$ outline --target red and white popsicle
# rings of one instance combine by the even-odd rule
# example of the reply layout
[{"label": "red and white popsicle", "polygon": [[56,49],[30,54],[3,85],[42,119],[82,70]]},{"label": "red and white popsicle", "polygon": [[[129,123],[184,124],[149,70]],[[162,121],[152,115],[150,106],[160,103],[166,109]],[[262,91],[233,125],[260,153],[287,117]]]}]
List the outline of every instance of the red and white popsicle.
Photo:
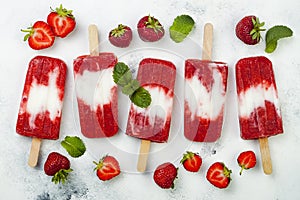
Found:
[{"label": "red and white popsicle", "polygon": [[74,68],[74,75],[76,92],[78,107],[81,130],[83,135],[89,138],[95,138],[110,137],[114,135],[118,132],[118,103],[117,86],[114,82],[112,76],[114,67],[117,62],[117,57],[112,53],[99,53],[98,31],[96,25],[89,25],[90,55],[86,55],[80,56],[75,59],[73,64]]},{"label": "red and white popsicle", "polygon": [[204,30],[202,60],[196,59],[187,59],[185,62],[185,93],[184,104],[185,108],[184,115],[184,134],[187,139],[197,142],[215,142],[221,135],[223,123],[224,107],[226,96],[227,84],[228,68],[227,63],[211,61],[213,28],[212,24],[209,23],[205,25]]},{"label": "red and white popsicle", "polygon": [[138,163],[138,171],[143,172],[146,168],[147,158],[150,147],[150,142],[156,142],[160,143],[167,142],[169,135],[173,105],[174,89],[176,74],[176,68],[173,63],[165,60],[150,58],[145,58],[139,63],[139,67],[137,75],[137,79],[142,87],[149,91],[152,100],[150,105],[146,108],[142,108],[138,107],[132,103],[130,109],[127,125],[126,133],[130,136],[142,139],[140,150],[140,155]]},{"label": "red and white popsicle", "polygon": [[62,114],[62,110],[67,67],[65,63],[60,59],[43,56],[36,56],[30,61],[27,73],[21,100],[16,127],[16,131],[21,135],[29,137],[33,137],[31,150],[28,164],[33,167],[37,165],[39,151],[41,142],[41,139],[48,139],[55,140],[59,138],[60,124]]},{"label": "red and white popsicle", "polygon": [[267,58],[262,56],[245,58],[238,61],[236,65],[236,80],[239,110],[239,120],[241,135],[242,138],[246,140],[255,139],[259,139],[264,171],[267,175],[272,173],[272,167],[270,154],[268,144],[268,137],[282,133],[283,133],[283,128],[278,96],[274,74],[271,61]]}]

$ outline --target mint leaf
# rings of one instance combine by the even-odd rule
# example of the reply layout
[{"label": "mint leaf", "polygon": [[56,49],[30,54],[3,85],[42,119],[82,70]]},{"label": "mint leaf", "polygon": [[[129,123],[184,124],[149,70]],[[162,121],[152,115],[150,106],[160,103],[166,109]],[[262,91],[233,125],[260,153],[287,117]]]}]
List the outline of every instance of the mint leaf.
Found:
[{"label": "mint leaf", "polygon": [[124,63],[122,62],[118,62],[114,67],[113,74],[113,78],[115,83],[120,86],[124,88],[122,88],[122,93],[129,96],[130,100],[136,105],[140,107],[144,108],[149,106],[151,102],[151,96],[149,92],[140,86],[138,80],[134,79],[132,79],[132,74],[129,67]]},{"label": "mint leaf", "polygon": [[64,140],[61,143],[61,144],[66,150],[69,154],[70,156],[75,157],[79,157],[83,155],[85,153],[86,149],[85,145],[81,139],[79,137],[75,136],[66,136]]},{"label": "mint leaf", "polygon": [[131,82],[124,86],[122,90],[122,92],[126,95],[132,95],[140,86],[139,82],[135,79],[133,80],[131,80]]},{"label": "mint leaf", "polygon": [[151,103],[152,100],[151,97],[150,93],[145,89],[143,87],[139,87],[130,97],[131,101],[137,106],[143,108],[144,108],[148,107]]},{"label": "mint leaf", "polygon": [[129,68],[126,64],[122,62],[118,62],[114,67],[113,74],[113,78],[115,83],[121,86],[124,86],[128,84],[132,79],[132,75]]},{"label": "mint leaf", "polygon": [[266,41],[266,45],[265,52],[270,53],[271,53],[276,49],[277,45],[277,41],[282,38],[289,37],[290,37],[293,35],[293,31],[289,28],[285,26],[281,25],[278,25],[271,28],[267,31],[265,41]]},{"label": "mint leaf", "polygon": [[171,39],[175,42],[177,43],[182,42],[191,31],[193,28],[195,23],[193,19],[188,15],[180,15],[175,18],[172,25],[169,29]]}]

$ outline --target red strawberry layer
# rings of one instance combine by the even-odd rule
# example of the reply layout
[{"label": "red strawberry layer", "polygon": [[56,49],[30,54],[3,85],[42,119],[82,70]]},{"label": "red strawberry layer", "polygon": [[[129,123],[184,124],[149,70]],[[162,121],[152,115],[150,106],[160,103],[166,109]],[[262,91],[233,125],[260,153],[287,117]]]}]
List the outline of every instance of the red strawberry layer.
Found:
[{"label": "red strawberry layer", "polygon": [[[25,136],[42,138],[43,139],[58,139],[60,126],[62,104],[64,95],[64,91],[67,67],[65,63],[59,59],[42,56],[37,56],[30,61],[29,66],[27,73],[22,96],[22,100],[20,104],[20,108],[17,121],[16,129],[17,133]],[[55,100],[60,104],[55,112],[58,113],[53,113],[47,108],[54,105],[49,105],[52,98],[59,98]],[[54,95],[50,88],[50,84],[53,84],[51,78],[52,74],[56,74],[55,79],[55,86],[58,91],[57,97],[52,95]],[[39,91],[43,90],[47,93],[39,93],[47,96],[47,97],[41,100],[39,96],[31,96],[34,90],[38,87],[43,89],[38,89]],[[38,101],[37,103],[41,105],[40,109],[38,113],[33,113],[29,111],[32,110],[32,101]],[[38,98],[36,99],[28,99],[30,98]],[[40,95],[38,93],[35,95]],[[40,102],[43,100],[44,102]]]},{"label": "red strawberry layer", "polygon": [[215,142],[221,135],[223,120],[224,105],[227,86],[228,67],[225,63],[217,62],[205,61],[194,59],[190,59],[185,61],[185,82],[186,86],[185,97],[184,130],[184,134],[187,139],[198,142]]},{"label": "red strawberry layer", "polygon": [[[86,85],[86,87],[92,87],[91,94],[86,94],[94,98],[92,103],[89,103],[84,100],[77,94],[77,98],[81,131],[83,135],[89,138],[95,138],[110,137],[114,135],[118,132],[118,104],[117,87],[114,83],[111,88],[106,88],[109,90],[109,94],[104,94],[103,90],[97,93],[96,85],[105,83],[99,82],[97,81],[101,81],[101,73],[92,85]],[[81,56],[74,60],[74,68],[75,82],[77,81],[79,76],[82,76],[84,72],[97,73],[109,69],[113,69],[113,68],[117,62],[117,58],[113,54],[109,53],[100,53],[99,56]],[[104,97],[110,99],[110,101],[106,103],[96,103],[97,99],[102,98],[106,95],[110,96]],[[106,78],[112,81],[112,74],[105,74]],[[83,88],[85,87],[79,89],[87,90],[91,88]],[[102,87],[111,87],[107,85]],[[75,87],[81,87],[80,85]],[[87,76],[86,78],[91,78]]]},{"label": "red strawberry layer", "polygon": [[131,107],[128,120],[126,133],[131,136],[156,142],[167,142],[169,135],[171,120],[172,107],[174,92],[174,87],[176,75],[176,68],[171,62],[163,60],[147,58],[140,62],[139,71],[138,69],[137,79],[143,87],[149,91],[151,95],[152,101],[148,108],[139,108],[132,104]]},{"label": "red strawberry layer", "polygon": [[239,120],[241,132],[241,137],[244,139],[255,139],[275,135],[283,132],[282,121],[281,117],[275,80],[271,61],[265,57],[253,57],[241,59],[236,65],[236,78],[239,106]]}]

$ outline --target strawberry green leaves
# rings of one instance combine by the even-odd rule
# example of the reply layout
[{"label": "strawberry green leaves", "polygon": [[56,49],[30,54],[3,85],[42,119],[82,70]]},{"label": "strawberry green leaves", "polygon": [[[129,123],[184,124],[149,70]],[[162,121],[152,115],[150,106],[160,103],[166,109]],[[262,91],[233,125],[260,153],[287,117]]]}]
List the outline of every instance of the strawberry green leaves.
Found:
[{"label": "strawberry green leaves", "polygon": [[151,103],[151,96],[149,92],[147,90],[140,86],[139,82],[135,79],[132,79],[132,74],[129,68],[126,64],[122,62],[118,62],[115,66],[114,68],[113,75],[113,79],[116,84],[122,87],[122,93],[129,96],[130,100],[137,106],[143,108],[144,108],[148,107]]},{"label": "strawberry green leaves", "polygon": [[293,35],[293,31],[289,28],[285,26],[279,25],[278,25],[271,28],[267,31],[265,41],[266,41],[266,45],[265,52],[270,53],[274,52],[277,46],[277,41],[282,38],[289,37],[290,37]]},{"label": "strawberry green leaves", "polygon": [[66,136],[64,140],[61,143],[61,144],[66,150],[69,154],[71,156],[76,158],[81,156],[85,153],[86,149],[85,145],[81,139],[79,137],[75,136]]},{"label": "strawberry green leaves", "polygon": [[188,15],[180,15],[175,18],[172,25],[169,29],[171,39],[175,42],[178,43],[183,41],[191,31],[193,28],[195,23],[193,19]]}]

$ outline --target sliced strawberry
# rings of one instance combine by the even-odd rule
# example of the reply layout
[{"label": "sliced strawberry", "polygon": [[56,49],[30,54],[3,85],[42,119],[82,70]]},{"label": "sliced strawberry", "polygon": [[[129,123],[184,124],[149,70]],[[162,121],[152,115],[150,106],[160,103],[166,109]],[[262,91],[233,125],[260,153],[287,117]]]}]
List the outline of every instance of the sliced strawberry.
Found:
[{"label": "sliced strawberry", "polygon": [[243,170],[246,169],[246,170],[251,168],[255,167],[256,163],[256,156],[254,152],[252,151],[247,151],[240,153],[240,154],[237,159],[237,161],[239,165],[241,168],[240,175],[241,175]]},{"label": "sliced strawberry", "polygon": [[155,18],[154,17],[149,15],[150,16],[145,16],[139,20],[138,25],[137,23],[138,33],[139,35],[142,40],[146,42],[152,42],[160,40],[164,35],[165,32],[163,27],[159,21]]},{"label": "sliced strawberry", "polygon": [[120,167],[118,161],[112,156],[107,155],[100,159],[100,160],[98,163],[94,161],[94,165],[95,163],[97,165],[95,169],[97,175],[100,180],[105,181],[109,180],[119,175],[120,173]]},{"label": "sliced strawberry", "polygon": [[61,3],[60,7],[59,7],[54,10],[52,8],[52,12],[48,15],[47,20],[47,22],[51,27],[52,28],[55,35],[56,36],[63,38],[73,31],[76,25],[75,17],[73,16],[72,11],[73,10],[67,10],[65,7],[64,9]]},{"label": "sliced strawberry", "polygon": [[198,172],[202,164],[202,159],[199,155],[198,153],[194,153],[189,151],[187,151],[183,156],[182,160],[179,162],[183,164],[183,165],[186,170],[192,172]]},{"label": "sliced strawberry", "polygon": [[22,32],[25,32],[29,33],[25,35],[24,40],[24,41],[28,40],[28,43],[31,48],[37,50],[44,49],[49,47],[53,45],[55,38],[55,36],[50,26],[45,22],[41,21],[36,21],[33,26],[28,28],[29,29],[21,29]]},{"label": "sliced strawberry", "polygon": [[109,40],[114,46],[124,48],[124,47],[128,47],[132,39],[132,32],[131,28],[125,25],[119,24],[118,27],[110,31],[109,36]]},{"label": "sliced strawberry", "polygon": [[219,188],[227,188],[231,180],[230,176],[231,172],[225,165],[224,163],[220,162],[215,162],[217,163],[213,163],[209,168],[206,175],[207,180],[213,185]]}]

